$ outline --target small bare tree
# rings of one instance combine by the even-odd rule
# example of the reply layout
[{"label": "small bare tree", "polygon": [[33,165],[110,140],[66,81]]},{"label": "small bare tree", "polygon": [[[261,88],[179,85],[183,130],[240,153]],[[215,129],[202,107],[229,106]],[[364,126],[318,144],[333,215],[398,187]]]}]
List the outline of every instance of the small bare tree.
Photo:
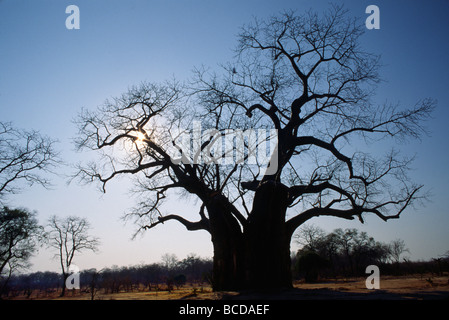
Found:
[{"label": "small bare tree", "polygon": [[66,288],[66,281],[69,275],[69,270],[74,258],[75,254],[87,250],[96,251],[99,244],[99,239],[95,237],[90,236],[88,232],[90,228],[90,225],[87,219],[73,216],[70,216],[64,219],[61,219],[56,216],[53,216],[49,219],[47,237],[49,247],[55,248],[57,252],[55,256],[59,258],[63,276],[63,290],[60,296],[64,296]]},{"label": "small bare tree", "polygon": [[397,263],[401,262],[400,261],[400,256],[406,252],[410,252],[408,248],[407,249],[404,240],[400,239],[396,239],[392,241],[389,246],[390,252],[390,254],[393,260]]},{"label": "small bare tree", "polygon": [[326,238],[326,234],[324,230],[319,227],[312,224],[305,224],[300,228],[298,233],[293,236],[298,244],[303,245],[301,246],[306,248],[312,251],[316,250],[318,245]]},{"label": "small bare tree", "polygon": [[168,271],[173,271],[179,263],[177,256],[174,254],[165,253],[162,257],[163,264]]}]

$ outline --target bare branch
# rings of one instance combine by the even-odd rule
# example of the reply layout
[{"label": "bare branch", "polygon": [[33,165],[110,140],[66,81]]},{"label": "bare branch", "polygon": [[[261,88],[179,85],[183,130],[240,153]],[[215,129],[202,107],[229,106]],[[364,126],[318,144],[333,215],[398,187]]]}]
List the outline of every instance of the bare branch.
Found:
[{"label": "bare branch", "polygon": [[25,131],[14,128],[11,123],[6,123],[0,122],[0,198],[4,197],[8,194],[13,194],[22,190],[21,181],[30,186],[37,184],[46,187],[50,187],[50,181],[45,177],[40,174],[47,174],[52,173],[52,169],[61,163],[58,153],[54,150],[55,141],[47,137],[41,135],[35,131]]},{"label": "bare branch", "polygon": [[203,219],[197,222],[191,222],[180,216],[171,214],[172,215],[162,216],[164,217],[159,217],[157,222],[155,222],[149,225],[143,226],[142,229],[146,230],[154,227],[161,223],[163,224],[165,222],[171,220],[175,220],[179,222],[185,226],[187,230],[192,231],[199,230],[203,230],[210,231],[208,221]]}]

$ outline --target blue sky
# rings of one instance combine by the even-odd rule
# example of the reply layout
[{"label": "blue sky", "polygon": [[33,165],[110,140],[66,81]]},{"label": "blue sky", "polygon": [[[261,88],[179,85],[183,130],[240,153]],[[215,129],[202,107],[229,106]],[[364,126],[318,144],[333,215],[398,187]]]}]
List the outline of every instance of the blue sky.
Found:
[{"label": "blue sky", "polygon": [[[120,95],[133,85],[145,81],[161,82],[174,77],[183,81],[189,77],[194,67],[203,65],[214,68],[232,59],[239,28],[254,17],[264,18],[288,9],[302,11],[311,8],[322,11],[329,6],[330,1],[265,1],[223,1],[187,0],[180,1],[52,0],[29,1],[21,0],[0,0],[0,121],[11,121],[19,128],[31,128],[58,139],[62,156],[67,163],[83,159],[84,155],[75,152],[71,140],[77,133],[72,121],[82,107],[93,109],[109,98]],[[449,250],[448,167],[449,160],[449,89],[449,1],[371,1],[343,1],[353,15],[366,19],[365,8],[373,3],[380,8],[380,30],[367,30],[362,39],[365,48],[382,56],[381,76],[386,81],[379,85],[377,96],[378,101],[400,102],[404,106],[415,104],[419,99],[430,97],[438,99],[438,107],[428,125],[431,136],[399,146],[406,154],[416,154],[413,175],[414,180],[425,185],[432,193],[431,201],[424,207],[407,210],[399,220],[384,222],[375,217],[367,217],[365,224],[329,218],[318,218],[311,222],[329,232],[336,228],[357,228],[367,232],[377,240],[388,242],[397,238],[403,238],[410,250],[412,259],[426,259],[440,255]],[[41,224],[51,215],[76,215],[88,218],[93,227],[92,233],[101,238],[100,254],[83,254],[75,262],[81,269],[154,262],[159,261],[163,253],[174,253],[181,259],[193,251],[203,257],[212,257],[210,238],[206,232],[189,232],[174,222],[165,224],[134,240],[130,240],[135,227],[120,220],[125,210],[135,204],[127,191],[129,183],[126,179],[111,183],[106,194],[100,194],[94,186],[67,185],[65,176],[54,177],[52,190],[34,187],[10,198],[10,204],[36,210]],[[47,249],[41,249],[39,255],[32,259],[32,270],[58,270],[59,266]],[[80,30],[69,30],[65,28],[66,6],[76,4],[80,10]],[[169,206],[174,211],[191,207],[187,200],[175,200]],[[69,168],[60,168],[62,174]]]}]

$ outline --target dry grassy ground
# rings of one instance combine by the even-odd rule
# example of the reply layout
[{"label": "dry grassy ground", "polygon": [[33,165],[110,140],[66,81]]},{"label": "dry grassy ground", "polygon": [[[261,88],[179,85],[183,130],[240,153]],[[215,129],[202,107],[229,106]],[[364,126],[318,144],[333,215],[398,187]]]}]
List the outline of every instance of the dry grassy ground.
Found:
[{"label": "dry grassy ground", "polygon": [[[367,290],[365,284],[365,278],[357,278],[327,281],[311,284],[298,282],[294,283],[294,289],[276,292],[213,292],[210,287],[201,287],[185,286],[172,292],[164,291],[123,292],[111,294],[104,294],[100,292],[95,295],[95,300],[216,300],[257,300],[261,299],[272,300],[324,300],[328,299],[363,300],[379,299],[384,300],[418,300],[449,299],[449,276],[421,276],[412,276],[394,277],[390,276],[380,277],[380,289],[374,290]],[[56,296],[41,296],[33,293],[30,299],[81,300],[91,300],[90,294],[77,292],[70,292],[62,298]],[[14,299],[26,299],[23,297],[17,297]]]}]

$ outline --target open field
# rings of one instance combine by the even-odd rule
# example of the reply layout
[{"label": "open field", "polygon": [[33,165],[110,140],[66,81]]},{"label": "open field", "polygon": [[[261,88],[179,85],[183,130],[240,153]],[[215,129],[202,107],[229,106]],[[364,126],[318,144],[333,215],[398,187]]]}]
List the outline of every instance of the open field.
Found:
[{"label": "open field", "polygon": [[[294,289],[276,292],[213,292],[209,286],[197,286],[187,285],[172,291],[161,290],[125,292],[106,294],[99,292],[95,295],[95,300],[222,300],[261,300],[323,300],[327,299],[362,300],[422,300],[449,299],[449,275],[439,276],[416,275],[396,277],[390,276],[380,277],[380,289],[374,290],[368,290],[365,286],[365,278],[355,278],[309,283],[295,282]],[[90,293],[77,291],[68,293],[64,298],[58,297],[56,293],[44,295],[36,292],[31,295],[29,299],[38,300],[87,300],[91,299]],[[13,299],[28,299],[22,295]]]}]

